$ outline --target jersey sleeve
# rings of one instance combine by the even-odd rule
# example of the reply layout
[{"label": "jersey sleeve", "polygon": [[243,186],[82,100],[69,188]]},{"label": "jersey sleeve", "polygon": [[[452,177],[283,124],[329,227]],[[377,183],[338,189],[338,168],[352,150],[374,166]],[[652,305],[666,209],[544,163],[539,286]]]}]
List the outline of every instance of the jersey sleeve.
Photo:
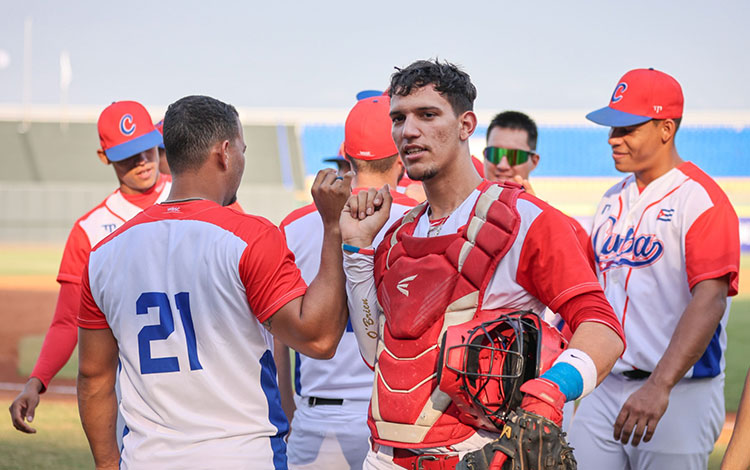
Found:
[{"label": "jersey sleeve", "polygon": [[287,246],[281,231],[274,226],[266,228],[249,243],[242,256],[240,263],[240,275],[246,288],[247,298],[251,309],[261,323],[266,320],[288,302],[304,294],[307,286],[294,262],[294,256]]},{"label": "jersey sleeve", "polygon": [[57,278],[58,283],[66,282],[80,284],[82,274],[84,270],[89,253],[92,247],[89,239],[85,232],[77,221],[70,233],[65,246],[61,263]]},{"label": "jersey sleeve", "polygon": [[88,265],[83,273],[80,300],[80,307],[78,317],[78,326],[82,328],[91,329],[102,329],[109,328],[105,315],[101,311],[93,298],[90,286],[88,271]]},{"label": "jersey sleeve", "polygon": [[80,301],[80,284],[67,282],[61,282],[60,289],[53,318],[44,340],[39,356],[30,376],[38,378],[46,389],[52,379],[68,361],[77,343],[77,325],[76,320],[78,308]]},{"label": "jersey sleeve", "polygon": [[721,200],[715,205],[703,212],[693,223],[688,230],[685,239],[685,261],[688,281],[690,289],[703,280],[713,279],[729,275],[729,287],[728,296],[735,296],[738,291],[738,279],[740,252],[739,229],[739,221],[734,210],[727,200]]},{"label": "jersey sleeve", "polygon": [[567,216],[552,208],[548,207],[539,214],[532,223],[526,235],[520,256],[516,280],[527,291],[555,312],[559,311],[560,306],[569,299],[586,292],[602,290]]}]

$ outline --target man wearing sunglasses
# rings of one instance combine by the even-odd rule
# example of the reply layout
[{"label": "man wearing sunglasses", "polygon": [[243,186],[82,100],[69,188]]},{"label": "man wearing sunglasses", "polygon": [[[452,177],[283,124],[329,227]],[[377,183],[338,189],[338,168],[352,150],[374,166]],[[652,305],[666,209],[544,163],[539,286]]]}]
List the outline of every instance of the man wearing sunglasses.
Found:
[{"label": "man wearing sunglasses", "polygon": [[488,127],[487,136],[487,146],[484,150],[484,160],[485,178],[491,181],[502,181],[511,180],[523,185],[527,192],[534,194],[528,181],[530,173],[536,168],[540,158],[536,151],[538,131],[535,122],[526,114],[516,111],[504,111],[495,116]]},{"label": "man wearing sunglasses", "polygon": [[724,421],[724,357],[730,297],[737,294],[740,246],[738,217],[720,186],[694,164],[681,159],[674,143],[683,113],[683,95],[679,83],[669,75],[653,69],[635,69],[626,74],[619,80],[608,106],[586,115],[590,121],[610,127],[609,141],[616,170],[630,174],[605,193],[596,212],[592,232],[593,255],[599,280],[624,329],[628,346],[600,387],[582,400],[569,432],[580,468],[704,469]]}]

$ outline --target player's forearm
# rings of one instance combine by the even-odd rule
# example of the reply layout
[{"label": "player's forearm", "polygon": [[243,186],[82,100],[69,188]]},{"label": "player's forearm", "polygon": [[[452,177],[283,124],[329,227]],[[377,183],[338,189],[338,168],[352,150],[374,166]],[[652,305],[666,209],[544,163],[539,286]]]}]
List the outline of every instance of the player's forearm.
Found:
[{"label": "player's forearm", "polygon": [[597,385],[609,374],[617,359],[622,353],[624,349],[624,345],[621,339],[615,331],[605,324],[591,321],[585,321],[578,326],[570,340],[569,348],[574,349],[578,349],[588,354],[596,366],[597,374]]},{"label": "player's forearm", "polygon": [[120,456],[116,440],[117,402],[114,387],[114,381],[99,377],[89,377],[79,374],[77,388],[79,412],[83,428],[88,440],[94,459],[97,468],[118,468]]},{"label": "player's forearm", "polygon": [[748,371],[735,422],[733,432],[721,465],[721,470],[746,470],[750,465],[750,448],[747,447],[750,440],[750,371]]},{"label": "player's forearm", "polygon": [[726,308],[726,299],[728,284],[726,278],[701,281],[693,288],[693,297],[686,308],[673,334],[668,347],[649,378],[652,382],[670,389],[679,381],[704,353],[720,322]]},{"label": "player's forearm", "polygon": [[332,356],[344,331],[348,317],[345,290],[345,280],[341,247],[341,235],[337,224],[329,224],[325,228],[319,272],[310,284],[303,299],[300,317],[309,338],[313,339],[311,346],[320,353],[312,356]]},{"label": "player's forearm", "polygon": [[67,362],[76,346],[78,333],[76,321],[78,307],[80,303],[80,285],[67,282],[62,282],[58,297],[55,312],[41,349],[40,354],[30,376],[40,380],[44,390],[52,379],[62,368]]},{"label": "player's forearm", "polygon": [[274,359],[277,367],[278,383],[281,399],[281,404],[288,421],[291,422],[296,407],[294,403],[291,373],[290,349],[276,338],[274,341]]},{"label": "player's forearm", "polygon": [[373,367],[376,354],[378,330],[379,326],[378,321],[379,317],[376,290],[373,274],[373,256],[356,253],[344,253],[344,268],[346,275],[346,287],[349,309],[349,315],[354,333],[357,339],[361,355],[368,366]]}]

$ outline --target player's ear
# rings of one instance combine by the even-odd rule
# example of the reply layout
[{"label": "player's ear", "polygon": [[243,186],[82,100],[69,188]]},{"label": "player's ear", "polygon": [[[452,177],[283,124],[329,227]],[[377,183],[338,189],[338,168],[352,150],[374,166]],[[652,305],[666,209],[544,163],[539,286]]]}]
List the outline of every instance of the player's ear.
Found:
[{"label": "player's ear", "polygon": [[210,156],[222,170],[227,170],[229,166],[228,145],[229,141],[225,140],[220,142],[216,144],[212,147],[210,152]]},{"label": "player's ear", "polygon": [[540,155],[537,153],[533,153],[531,156],[532,165],[532,169],[536,168],[540,159]]},{"label": "player's ear", "polygon": [[104,151],[100,149],[98,149],[97,152],[97,154],[101,162],[107,165],[111,164]]},{"label": "player's ear", "polygon": [[477,117],[473,111],[466,111],[459,116],[460,131],[459,129],[460,140],[467,141],[473,134],[476,129],[477,125]]},{"label": "player's ear", "polygon": [[671,119],[663,119],[659,124],[659,129],[663,143],[666,143],[673,139],[677,128],[676,123]]}]

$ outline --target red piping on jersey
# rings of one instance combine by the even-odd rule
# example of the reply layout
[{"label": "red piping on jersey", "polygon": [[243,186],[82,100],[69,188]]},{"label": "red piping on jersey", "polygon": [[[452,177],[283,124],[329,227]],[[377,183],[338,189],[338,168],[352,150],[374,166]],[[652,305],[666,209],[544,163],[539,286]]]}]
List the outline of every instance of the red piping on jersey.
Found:
[{"label": "red piping on jersey", "polygon": [[[674,188],[668,192],[658,200],[653,202],[646,207],[642,212],[633,234],[635,240],[636,236],[641,223],[647,211],[653,206],[659,203],[664,199],[681,187],[684,181],[678,185]],[[626,277],[624,288],[627,292],[630,276],[632,273],[633,268],[629,267],[628,273]]]},{"label": "red piping on jersey", "polygon": [[[624,327],[627,310],[629,302],[629,296],[626,295],[626,299],[623,310],[623,314],[621,324],[622,324],[623,332],[623,336],[624,334]],[[624,354],[624,350],[620,357],[622,358],[622,354]]]}]

